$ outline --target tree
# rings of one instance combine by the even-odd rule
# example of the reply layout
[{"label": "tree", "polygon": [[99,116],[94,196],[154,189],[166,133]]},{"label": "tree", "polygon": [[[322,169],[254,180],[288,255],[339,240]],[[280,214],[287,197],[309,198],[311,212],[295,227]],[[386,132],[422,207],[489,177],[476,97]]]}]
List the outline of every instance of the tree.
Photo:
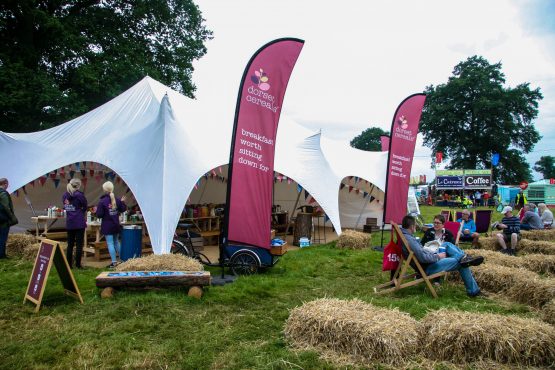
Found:
[{"label": "tree", "polygon": [[203,42],[211,38],[211,32],[205,28],[200,11],[192,0],[18,0],[7,0],[0,2],[0,130],[11,132],[27,132],[52,127],[86,112],[106,102],[148,75],[191,97],[195,89],[191,79],[193,69],[192,62],[207,53]]},{"label": "tree", "polygon": [[531,90],[528,83],[522,83],[514,88],[504,87],[505,78],[501,70],[501,63],[491,64],[483,57],[473,56],[455,66],[453,76],[449,78],[447,83],[426,88],[427,97],[420,125],[424,138],[424,145],[430,147],[434,153],[443,151],[445,159],[450,159],[449,169],[468,169],[491,168],[491,153],[500,153],[500,162],[498,167],[494,169],[494,181],[504,183],[517,183],[524,180],[531,180],[530,165],[522,158],[521,153],[529,153],[541,137],[532,122],[538,116],[538,101],[543,98],[539,88]]},{"label": "tree", "polygon": [[555,178],[555,158],[552,156],[543,156],[535,163],[534,170],[542,174],[544,178],[544,179]]},{"label": "tree", "polygon": [[385,131],[378,127],[372,127],[363,131],[362,133],[351,140],[350,145],[355,148],[362,150],[369,151],[381,151],[381,145],[380,136],[384,135],[389,136],[389,132]]}]

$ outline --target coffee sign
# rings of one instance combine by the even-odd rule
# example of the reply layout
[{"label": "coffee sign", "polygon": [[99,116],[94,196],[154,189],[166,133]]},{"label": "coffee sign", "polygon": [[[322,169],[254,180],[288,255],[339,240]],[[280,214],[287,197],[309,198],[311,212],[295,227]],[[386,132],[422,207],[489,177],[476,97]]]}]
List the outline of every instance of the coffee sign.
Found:
[{"label": "coffee sign", "polygon": [[491,186],[491,175],[466,175],[465,178],[465,188],[474,189],[490,188]]}]

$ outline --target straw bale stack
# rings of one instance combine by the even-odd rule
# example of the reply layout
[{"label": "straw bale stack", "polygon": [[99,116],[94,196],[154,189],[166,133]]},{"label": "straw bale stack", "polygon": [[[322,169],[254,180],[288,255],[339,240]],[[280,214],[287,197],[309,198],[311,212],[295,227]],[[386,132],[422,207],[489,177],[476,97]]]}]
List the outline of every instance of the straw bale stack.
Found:
[{"label": "straw bale stack", "polygon": [[204,269],[203,265],[198,261],[189,257],[178,254],[171,254],[155,255],[153,254],[145,257],[130,259],[120,264],[116,268],[117,271],[203,271]]},{"label": "straw bale stack", "polygon": [[[37,255],[40,248],[41,243],[36,240],[35,239],[35,243],[25,246],[21,255],[22,259],[29,261],[35,261]],[[65,255],[67,248],[67,242],[58,242],[60,246],[64,253]]]},{"label": "straw bale stack", "polygon": [[6,245],[6,254],[9,256],[16,256],[20,257],[24,255],[25,248],[37,242],[37,238],[33,235],[27,234],[9,234],[8,239]]},{"label": "straw bale stack", "polygon": [[426,357],[439,360],[449,360],[459,364],[488,359],[501,363],[509,363],[528,366],[552,366],[555,362],[555,327],[534,319],[526,319],[513,316],[507,316],[496,314],[457,311],[445,309],[441,309],[428,314],[420,321],[419,332],[419,337],[421,348]]},{"label": "straw bale stack", "polygon": [[521,233],[523,239],[533,240],[540,241],[555,241],[555,229],[545,229],[541,230],[522,230]]},{"label": "straw bale stack", "polygon": [[501,249],[501,245],[499,244],[496,236],[491,236],[493,237],[480,237],[479,240],[479,244],[481,249],[496,251]]},{"label": "straw bale stack", "polygon": [[418,352],[417,328],[418,322],[407,314],[395,310],[380,308],[356,299],[348,301],[324,298],[309,302],[291,310],[290,315],[286,323],[284,333],[287,340],[296,348],[307,350],[316,350],[324,357],[338,363],[364,364],[379,363],[394,365],[400,365]]},{"label": "straw bale stack", "polygon": [[508,267],[493,264],[489,262],[472,268],[476,281],[481,288],[491,292],[500,293],[518,302],[535,307],[540,308],[555,297],[555,278],[540,278],[538,274],[522,268]]},{"label": "straw bale stack", "polygon": [[352,230],[345,230],[339,237],[336,243],[336,247],[344,249],[362,249],[371,247],[371,234],[367,233],[364,233]]},{"label": "straw bale stack", "polygon": [[513,267],[517,268],[521,267],[534,272],[550,276],[555,274],[555,256],[551,255],[534,254],[522,255],[518,257],[506,255],[501,253],[488,250],[470,249],[464,251],[471,255],[482,255],[488,263],[509,267]]},{"label": "straw bale stack", "polygon": [[519,241],[517,249],[518,250],[525,253],[537,253],[549,255],[555,255],[555,242],[545,241],[540,241],[525,239]]},{"label": "straw bale stack", "polygon": [[35,243],[25,247],[23,252],[21,256],[24,260],[33,261],[35,260],[41,244],[39,243]]},{"label": "straw bale stack", "polygon": [[543,320],[555,326],[555,298],[548,303],[547,304],[546,303],[542,309],[542,316]]}]

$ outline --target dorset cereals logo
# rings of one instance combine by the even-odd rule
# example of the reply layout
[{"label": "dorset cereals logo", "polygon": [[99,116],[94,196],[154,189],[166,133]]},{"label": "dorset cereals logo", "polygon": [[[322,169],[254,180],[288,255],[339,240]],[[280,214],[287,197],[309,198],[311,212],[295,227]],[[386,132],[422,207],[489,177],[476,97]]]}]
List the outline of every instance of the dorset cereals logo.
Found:
[{"label": "dorset cereals logo", "polygon": [[401,115],[401,116],[397,118],[397,126],[394,131],[394,136],[408,141],[413,141],[417,138],[415,137],[417,136],[413,135],[412,130],[407,129],[409,125],[408,123],[408,119],[403,115]]},{"label": "dorset cereals logo", "polygon": [[246,100],[251,103],[255,104],[270,110],[276,113],[279,107],[275,104],[275,97],[267,92],[271,87],[267,73],[261,68],[254,71],[254,75],[251,75],[251,82],[257,85],[252,85],[248,87],[247,93]]}]

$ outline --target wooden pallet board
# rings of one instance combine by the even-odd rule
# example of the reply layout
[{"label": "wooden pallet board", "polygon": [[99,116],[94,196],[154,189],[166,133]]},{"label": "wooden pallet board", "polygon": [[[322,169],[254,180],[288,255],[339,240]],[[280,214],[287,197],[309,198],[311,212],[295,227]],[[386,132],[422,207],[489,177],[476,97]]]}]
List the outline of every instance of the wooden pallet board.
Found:
[{"label": "wooden pallet board", "polygon": [[[105,241],[100,241],[102,242],[97,242],[89,243],[89,245],[83,248],[84,253],[89,253],[93,255],[96,261],[106,260],[111,258],[110,257],[107,245]],[[141,255],[148,255],[153,253],[152,247],[144,242],[141,251]]]}]

